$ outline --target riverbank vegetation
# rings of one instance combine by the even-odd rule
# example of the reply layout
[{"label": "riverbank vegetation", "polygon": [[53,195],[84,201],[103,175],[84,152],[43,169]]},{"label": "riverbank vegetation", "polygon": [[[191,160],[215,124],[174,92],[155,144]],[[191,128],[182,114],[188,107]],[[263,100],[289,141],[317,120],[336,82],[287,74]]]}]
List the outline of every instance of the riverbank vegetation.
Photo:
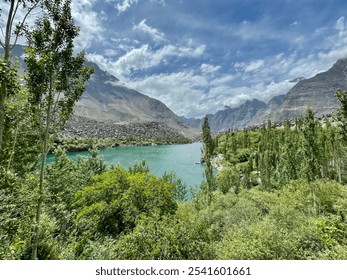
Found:
[{"label": "riverbank vegetation", "polygon": [[183,144],[187,144],[193,141],[183,136],[179,137],[161,137],[159,136],[151,139],[147,138],[140,137],[128,136],[129,137],[113,138],[94,138],[90,137],[84,138],[67,138],[59,139],[54,142],[54,146],[51,151],[52,152],[54,151],[54,147],[60,146],[69,152],[86,151],[93,149],[102,149],[110,147],[127,146],[143,146],[160,145]]},{"label": "riverbank vegetation", "polygon": [[[29,67],[25,80],[21,84],[13,58],[3,56],[1,60],[0,140],[0,259],[236,259],[347,259],[347,173],[346,159],[347,143],[347,92],[337,92],[341,105],[334,124],[327,120],[323,123],[318,122],[310,109],[304,118],[278,128],[269,123],[260,129],[228,132],[212,139],[206,117],[203,134],[206,168],[205,181],[187,202],[187,188],[175,174],[168,173],[160,177],[153,176],[145,163],[135,164],[127,169],[114,165],[108,167],[95,149],[91,150],[90,156],[71,160],[62,146],[54,147],[54,142],[63,125],[71,115],[73,105],[80,95],[91,69],[79,68],[81,55],[75,61],[72,56],[72,40],[52,49],[52,42],[60,43],[63,36],[77,35],[72,20],[69,16],[69,1],[9,1],[9,5],[26,3],[23,9],[42,2],[46,12],[29,36],[32,42],[27,51]],[[114,140],[100,140],[86,139],[85,145],[73,139],[64,144],[72,149],[82,149],[109,144]],[[44,159],[50,149],[56,155],[52,164],[38,168],[39,159]],[[65,34],[51,29],[51,22],[57,22],[69,31]],[[220,159],[221,170],[216,176],[211,167],[216,156]],[[61,91],[67,99],[52,98]],[[54,37],[46,42],[45,32]],[[51,75],[39,78],[47,70]],[[76,69],[69,77],[69,71],[65,69]],[[78,88],[65,87],[66,83]]]}]

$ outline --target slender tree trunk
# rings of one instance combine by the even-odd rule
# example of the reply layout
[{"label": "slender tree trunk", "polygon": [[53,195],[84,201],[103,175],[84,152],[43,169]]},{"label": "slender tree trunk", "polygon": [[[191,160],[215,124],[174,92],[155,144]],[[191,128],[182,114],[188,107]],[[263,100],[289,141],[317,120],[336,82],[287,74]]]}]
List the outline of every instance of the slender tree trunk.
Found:
[{"label": "slender tree trunk", "polygon": [[[5,38],[4,44],[2,44],[2,45],[4,49],[4,62],[7,63],[9,62],[10,52],[11,47],[10,44],[12,28],[13,21],[15,14],[15,1],[11,1],[11,3],[9,11],[6,25]],[[7,86],[5,81],[1,81],[0,102],[0,152],[1,152],[3,145],[3,139],[5,127],[5,101],[7,89]]]},{"label": "slender tree trunk", "polygon": [[5,124],[5,95],[6,87],[4,82],[1,83],[0,100],[0,152],[2,151],[3,141],[4,132]]},{"label": "slender tree trunk", "polygon": [[318,215],[318,208],[316,195],[315,184],[316,183],[310,182],[311,186],[311,191],[313,203],[313,211],[315,216],[317,217]]},{"label": "slender tree trunk", "polygon": [[7,171],[9,171],[11,166],[12,160],[15,153],[15,148],[17,143],[17,139],[19,127],[19,123],[17,123],[16,127],[15,132],[12,148],[12,150],[9,158],[7,167]]},{"label": "slender tree trunk", "polygon": [[49,131],[51,115],[52,104],[53,96],[52,87],[53,85],[52,78],[50,82],[49,92],[48,105],[46,117],[46,123],[43,140],[42,155],[42,159],[40,173],[39,191],[38,202],[36,212],[36,222],[34,230],[33,244],[32,251],[32,259],[35,260],[37,259],[38,241],[39,243],[40,228],[41,216],[44,194],[43,190],[44,184],[45,170],[46,166],[46,162],[48,150]]},{"label": "slender tree trunk", "polygon": [[342,166],[340,157],[339,159],[338,162],[339,160],[338,167],[338,182],[340,182],[341,184],[342,180],[341,167]]}]

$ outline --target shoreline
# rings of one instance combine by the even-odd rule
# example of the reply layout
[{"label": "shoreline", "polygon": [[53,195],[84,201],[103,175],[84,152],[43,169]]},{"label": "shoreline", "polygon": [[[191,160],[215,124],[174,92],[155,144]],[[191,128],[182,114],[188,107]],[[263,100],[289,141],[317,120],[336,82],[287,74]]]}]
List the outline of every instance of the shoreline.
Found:
[{"label": "shoreline", "polygon": [[71,138],[59,139],[54,142],[54,148],[48,154],[54,154],[54,150],[58,147],[62,147],[66,152],[79,152],[88,151],[93,149],[102,150],[109,148],[121,147],[144,146],[174,145],[181,144],[186,144],[199,143],[199,141],[194,141],[183,136],[180,138],[175,138],[167,139],[169,138],[155,139],[136,139],[114,138]]}]

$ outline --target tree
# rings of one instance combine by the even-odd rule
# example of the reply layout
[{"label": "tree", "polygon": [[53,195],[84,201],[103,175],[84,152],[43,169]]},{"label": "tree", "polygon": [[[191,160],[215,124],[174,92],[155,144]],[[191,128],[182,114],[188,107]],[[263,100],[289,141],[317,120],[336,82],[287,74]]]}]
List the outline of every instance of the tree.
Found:
[{"label": "tree", "polygon": [[339,90],[338,90],[336,94],[336,96],[340,102],[340,106],[338,110],[337,116],[338,122],[339,120],[339,125],[341,137],[344,142],[347,143],[347,91]]},{"label": "tree", "polygon": [[213,170],[211,162],[211,158],[213,154],[214,147],[214,143],[211,135],[210,128],[207,115],[205,116],[202,127],[203,139],[204,159],[205,165],[206,187],[203,191],[207,194],[208,198],[208,204],[210,203],[211,197],[211,192],[215,190],[216,188],[216,184],[215,179],[213,174]]},{"label": "tree", "polygon": [[[4,33],[1,27],[1,32],[4,38],[3,41],[0,37],[0,46],[4,49],[3,60],[0,60],[1,76],[6,78],[1,78],[0,99],[0,153],[3,145],[3,138],[5,127],[5,100],[10,94],[14,92],[13,83],[13,77],[16,76],[16,68],[12,66],[13,62],[12,62],[10,57],[11,51],[16,44],[18,39],[24,28],[26,20],[30,13],[40,4],[41,0],[5,0],[5,2],[9,2],[8,16],[7,17],[5,31]],[[25,11],[24,16],[18,24],[14,27],[14,22],[17,18],[20,7]]]},{"label": "tree", "polygon": [[163,180],[147,172],[128,172],[123,168],[118,166],[92,178],[94,182],[76,193],[74,206],[78,209],[77,220],[78,226],[83,236],[89,240],[101,235],[111,236],[115,238],[122,234],[132,231],[136,225],[140,217],[146,217],[156,215],[160,217],[169,214],[174,214],[177,208],[177,204],[174,200],[173,196],[174,192],[174,186]]},{"label": "tree", "polygon": [[319,125],[315,119],[313,114],[312,109],[309,108],[306,113],[305,118],[303,130],[304,140],[304,149],[305,153],[306,163],[305,169],[307,178],[308,181],[312,181],[316,179],[321,177],[319,161],[321,147],[318,144],[318,127]]},{"label": "tree", "polygon": [[74,43],[74,39],[78,36],[79,30],[75,25],[71,15],[71,0],[57,1],[48,1],[43,1],[44,12],[41,18],[36,21],[35,28],[31,31],[26,32],[29,47],[25,50],[27,55],[25,59],[28,68],[26,81],[30,94],[30,99],[31,107],[37,117],[37,125],[40,131],[41,155],[42,159],[40,173],[40,178],[36,216],[36,225],[33,240],[33,245],[32,258],[37,260],[37,249],[39,234],[41,211],[43,200],[43,190],[46,161],[46,157],[56,133],[62,129],[66,122],[72,114],[75,102],[80,98],[83,93],[86,86],[86,82],[92,73],[92,69],[83,65],[84,63],[84,53],[82,52],[75,56],[73,55]]},{"label": "tree", "polygon": [[165,172],[162,177],[163,180],[174,186],[173,198],[176,200],[180,201],[184,201],[187,200],[187,187],[177,175],[173,172]]},{"label": "tree", "polygon": [[203,120],[202,130],[203,136],[202,134],[203,139],[204,153],[205,157],[211,158],[213,151],[213,140],[211,134],[208,118],[207,114]]}]

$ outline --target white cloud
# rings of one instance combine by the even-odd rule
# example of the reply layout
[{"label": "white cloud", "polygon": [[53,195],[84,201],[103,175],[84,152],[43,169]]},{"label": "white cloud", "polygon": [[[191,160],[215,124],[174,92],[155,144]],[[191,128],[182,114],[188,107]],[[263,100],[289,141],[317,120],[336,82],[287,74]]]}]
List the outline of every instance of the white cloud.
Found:
[{"label": "white cloud", "polygon": [[340,17],[337,21],[335,27],[339,32],[340,37],[344,35],[346,31],[346,28],[345,17]]},{"label": "white cloud", "polygon": [[204,101],[206,97],[206,93],[205,91],[208,86],[208,81],[205,76],[197,75],[191,71],[184,71],[175,73],[155,75],[128,82],[128,85],[147,95],[160,100],[163,102],[178,115],[184,115],[189,117],[194,116],[202,116],[207,113],[209,108],[204,106],[208,105]]},{"label": "white cloud", "polygon": [[253,72],[258,70],[264,66],[265,61],[263,60],[256,60],[248,63],[243,62],[239,63],[235,63],[234,67],[239,68],[243,71],[246,72]]},{"label": "white cloud", "polygon": [[[79,36],[75,40],[75,46],[77,51],[88,48],[91,44],[95,41],[99,42],[103,40],[103,33],[104,29],[101,24],[100,17],[93,9],[96,2],[96,0],[81,0],[77,1],[71,1],[71,12],[76,24],[76,25],[80,27],[80,32]],[[42,14],[42,10],[40,8],[36,8],[27,18],[26,23],[31,27],[33,26],[36,19]],[[8,11],[8,5],[2,6],[3,10],[2,12],[3,14],[0,18],[0,26],[4,27],[5,22]],[[24,16],[25,10],[21,8],[17,12],[17,16],[14,22],[19,22]],[[26,40],[23,38],[17,42],[20,44],[25,44]]]},{"label": "white cloud", "polygon": [[290,26],[297,26],[301,24],[297,21],[295,21],[291,23]]},{"label": "white cloud", "polygon": [[200,67],[201,72],[204,74],[211,74],[216,72],[222,67],[203,63]]},{"label": "white cloud", "polygon": [[119,14],[124,12],[126,11],[132,6],[138,3],[138,0],[122,0],[121,2],[116,5],[116,9],[117,9]]},{"label": "white cloud", "polygon": [[[96,54],[88,54],[87,58],[99,65],[103,70],[107,70],[129,86],[144,94],[160,100],[170,107],[177,114],[192,117],[201,117],[208,113],[214,113],[227,105],[232,107],[240,105],[246,101],[256,98],[265,102],[277,95],[286,93],[295,84],[288,82],[299,77],[309,78],[320,72],[328,70],[338,58],[347,57],[347,31],[345,17],[341,17],[331,26],[318,27],[311,32],[311,36],[303,36],[295,26],[305,27],[303,23],[294,21],[282,34],[274,27],[265,22],[256,23],[246,22],[230,27],[234,30],[225,33],[237,36],[244,40],[254,40],[273,39],[288,44],[289,53],[280,47],[278,53],[269,50],[267,57],[260,57],[254,58],[251,53],[248,60],[244,61],[240,59],[238,63],[231,61],[224,61],[233,67],[226,71],[219,66],[207,63],[212,47],[206,53],[206,45],[202,44],[198,45],[189,36],[183,37],[179,44],[169,44],[155,47],[128,39],[109,39],[115,43],[115,50],[106,47],[103,53],[111,56],[118,51],[117,55],[123,54],[115,60]],[[176,58],[197,58],[192,69],[188,62],[182,68],[170,73],[160,73],[139,77],[135,75],[131,75],[133,71],[144,70],[158,66],[163,66]],[[140,31],[151,36],[156,43],[163,42],[170,38],[168,33],[164,34],[157,29],[148,25],[145,18],[132,28],[136,31]],[[138,1],[121,1],[125,11]],[[205,61],[197,60],[206,57]],[[238,25],[242,28],[234,28]],[[311,45],[307,46],[308,41]],[[234,57],[243,57],[238,55]],[[324,40],[320,39],[324,36]]]},{"label": "white cloud", "polygon": [[[0,39],[3,43],[7,21],[10,5],[10,1],[2,1],[1,5],[0,22],[1,31],[0,32]],[[27,24],[29,28],[33,27],[35,23],[36,17],[42,13],[42,11],[39,6],[34,9],[31,12],[26,19],[25,23]],[[22,21],[24,18],[27,11],[27,9],[19,8],[16,13],[12,30],[14,30],[17,23]],[[26,38],[25,40],[24,36],[19,36],[17,43],[18,44],[24,45],[26,42]],[[14,41],[15,36],[13,36],[12,39],[11,43],[15,42]]]},{"label": "white cloud", "polygon": [[144,19],[137,25],[133,27],[133,30],[138,30],[147,34],[155,41],[157,42],[164,41],[165,39],[165,34],[160,32],[156,29],[151,27],[146,24],[146,19]]},{"label": "white cloud", "polygon": [[97,0],[84,0],[80,1],[72,1],[71,6],[72,11],[72,15],[76,23],[80,28],[80,32],[79,37],[75,41],[77,50],[87,49],[93,42],[102,42],[104,38],[103,35],[104,31],[105,31],[100,20],[100,15],[93,10],[94,5]]},{"label": "white cloud", "polygon": [[163,6],[166,6],[166,4],[165,0],[151,0],[151,3],[155,3],[159,4]]},{"label": "white cloud", "polygon": [[204,53],[205,46],[199,46],[195,48],[172,46],[174,45],[167,45],[157,50],[152,50],[149,45],[145,44],[138,48],[133,49],[129,51],[124,55],[120,57],[117,61],[110,61],[103,57],[99,55],[93,54],[88,54],[87,58],[93,62],[98,63],[100,67],[102,67],[119,78],[126,80],[131,71],[142,70],[148,69],[159,65],[165,62],[167,58],[174,57],[179,57],[194,58],[198,57]]},{"label": "white cloud", "polygon": [[105,56],[111,57],[117,55],[118,53],[118,51],[114,49],[105,49],[104,52]]},{"label": "white cloud", "polygon": [[176,55],[180,57],[191,57],[195,58],[199,57],[203,55],[206,49],[206,45],[201,45],[195,48],[193,47],[180,47],[176,49]]},{"label": "white cloud", "polygon": [[252,72],[260,69],[260,68],[264,66],[264,60],[256,60],[245,66],[244,70],[246,71],[244,72]]}]

